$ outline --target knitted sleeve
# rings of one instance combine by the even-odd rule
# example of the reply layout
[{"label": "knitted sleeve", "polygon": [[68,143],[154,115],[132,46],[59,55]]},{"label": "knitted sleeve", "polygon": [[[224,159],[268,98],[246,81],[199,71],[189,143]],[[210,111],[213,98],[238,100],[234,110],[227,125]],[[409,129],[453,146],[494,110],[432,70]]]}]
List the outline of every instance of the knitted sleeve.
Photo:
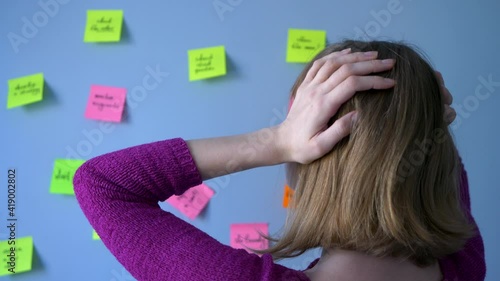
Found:
[{"label": "knitted sleeve", "polygon": [[455,254],[450,255],[439,261],[442,272],[444,277],[443,281],[482,281],[485,279],[486,271],[486,266],[485,262],[483,241],[478,227],[471,213],[471,206],[467,173],[464,168],[463,164],[461,162],[460,167],[461,171],[460,182],[462,204],[465,210],[467,215],[471,221],[476,227],[476,235],[467,241],[463,249]]},{"label": "knitted sleeve", "polygon": [[133,147],[110,153],[94,158],[84,163],[78,170],[74,178],[75,195],[85,215],[105,245],[121,264],[137,279],[151,281],[162,280],[181,281],[208,280],[212,281],[223,280],[285,280],[292,281],[309,280],[303,272],[290,269],[274,263],[271,256],[267,254],[261,257],[222,244],[202,231],[160,208],[158,202],[163,201],[173,195],[180,195],[189,188],[201,183],[201,177],[184,140],[178,138]]}]

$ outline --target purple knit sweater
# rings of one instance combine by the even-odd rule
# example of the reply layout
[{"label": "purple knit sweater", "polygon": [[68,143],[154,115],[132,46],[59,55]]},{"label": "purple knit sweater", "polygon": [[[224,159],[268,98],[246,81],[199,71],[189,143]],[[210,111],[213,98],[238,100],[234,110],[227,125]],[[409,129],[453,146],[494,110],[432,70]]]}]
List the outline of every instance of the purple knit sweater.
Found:
[{"label": "purple knit sweater", "polygon": [[[237,250],[222,244],[202,231],[160,208],[157,202],[164,201],[172,195],[180,195],[193,186],[200,184],[202,180],[185,141],[178,138],[133,147],[110,153],[91,159],[79,168],[74,178],[74,186],[76,197],[85,215],[106,246],[124,267],[138,280],[184,280],[188,281],[205,280],[236,280],[240,281],[255,280],[277,280],[290,281],[309,280],[302,271],[294,270],[274,263],[272,258],[268,253],[260,257],[241,249]],[[467,281],[484,280],[485,273],[484,252],[482,239],[479,233],[468,242],[463,250],[440,261],[440,265],[446,281]],[[464,170],[461,178],[464,203],[470,215],[470,205],[467,176]]]}]

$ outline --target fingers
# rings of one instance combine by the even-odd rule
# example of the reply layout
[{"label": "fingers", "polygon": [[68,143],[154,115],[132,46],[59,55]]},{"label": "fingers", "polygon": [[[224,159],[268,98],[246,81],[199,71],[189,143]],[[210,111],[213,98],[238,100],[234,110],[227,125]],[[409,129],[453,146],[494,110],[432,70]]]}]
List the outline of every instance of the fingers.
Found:
[{"label": "fingers", "polygon": [[435,71],[436,77],[437,78],[440,85],[440,90],[443,97],[444,103],[447,105],[451,105],[453,101],[453,98],[451,94],[447,88],[446,88],[444,80],[442,75],[439,71]]},{"label": "fingers", "polygon": [[445,84],[444,81],[442,74],[438,71],[435,71],[436,78],[437,78],[440,85],[444,85]]},{"label": "fingers", "polygon": [[456,116],[457,115],[455,110],[451,107],[447,105],[445,105],[444,121],[449,125],[450,124],[455,120]]},{"label": "fingers", "polygon": [[324,86],[324,90],[329,92],[346,79],[351,76],[361,76],[366,75],[371,73],[375,73],[389,70],[393,67],[395,63],[395,59],[387,59],[383,60],[374,60],[358,62],[343,65],[325,81]]},{"label": "fingers", "polygon": [[347,54],[351,52],[351,48],[349,48],[343,50],[339,52],[334,52],[328,55],[313,62],[313,64],[307,74],[304,80],[304,82],[308,82],[312,81],[318,72],[320,68],[324,65],[326,61],[330,60],[343,55]]},{"label": "fingers", "polygon": [[453,101],[453,98],[451,94],[448,89],[444,86],[441,86],[440,91],[441,89],[441,93],[443,96],[443,102],[447,105],[451,105]]},{"label": "fingers", "polygon": [[328,55],[313,62],[313,64],[307,74],[304,80],[304,82],[308,82],[312,81],[317,74],[318,72],[327,61],[343,55],[347,54],[351,52],[351,48],[349,48],[343,50],[339,52],[334,52]]},{"label": "fingers", "polygon": [[372,89],[387,89],[392,87],[395,85],[395,81],[393,79],[385,78],[377,76],[350,76],[342,82],[329,93],[327,95],[327,103],[330,107],[329,111],[334,114],[342,104],[349,100],[356,92],[360,91],[364,91]]},{"label": "fingers", "polygon": [[364,53],[360,52],[337,56],[331,58],[327,58],[322,64],[316,75],[313,79],[313,82],[318,84],[323,82],[327,80],[331,75],[343,65],[357,62],[373,60],[377,58],[378,52],[373,51],[371,52],[366,52]]},{"label": "fingers", "polygon": [[354,110],[338,119],[327,129],[316,137],[318,145],[322,151],[330,151],[338,142],[351,133],[352,128],[357,118],[357,114]]}]

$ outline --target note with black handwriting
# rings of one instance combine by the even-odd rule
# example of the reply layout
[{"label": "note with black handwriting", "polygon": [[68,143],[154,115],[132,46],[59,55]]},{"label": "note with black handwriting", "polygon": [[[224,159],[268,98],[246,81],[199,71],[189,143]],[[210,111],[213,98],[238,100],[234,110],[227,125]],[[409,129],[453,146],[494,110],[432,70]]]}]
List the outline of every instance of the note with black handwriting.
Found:
[{"label": "note with black handwriting", "polygon": [[43,72],[35,74],[8,80],[8,88],[7,109],[8,109],[28,104],[40,101],[43,99],[44,79]]},{"label": "note with black handwriting", "polygon": [[203,183],[199,185],[191,188],[186,191],[181,195],[178,196],[174,195],[169,198],[166,201],[185,215],[192,220],[193,220],[198,216],[208,203],[211,198],[214,194],[214,191]]},{"label": "note with black handwriting", "polygon": [[211,78],[224,75],[226,74],[226,61],[225,46],[216,46],[216,47],[188,50],[189,76],[189,81],[193,81],[203,79]]},{"label": "note with black handwriting", "polygon": [[252,249],[260,250],[268,248],[268,240],[261,236],[260,233],[265,235],[269,235],[268,224],[266,223],[245,223],[241,224],[231,224],[230,229],[230,246],[236,249],[244,249],[251,253],[253,252],[249,249]]},{"label": "note with black handwriting", "polygon": [[1,256],[0,275],[1,276],[9,275],[24,272],[31,271],[32,267],[33,253],[33,239],[30,235],[26,237],[18,237],[14,239],[9,239],[4,241],[0,241],[0,252]]},{"label": "note with black handwriting", "polygon": [[288,38],[287,49],[286,62],[293,63],[305,63],[309,62],[321,51],[325,48],[326,44],[326,31],[319,30],[288,29]]},{"label": "note with black handwriting", "polygon": [[122,28],[123,20],[123,10],[87,10],[87,19],[84,37],[84,42],[116,42],[120,41],[121,37]]},{"label": "note with black handwriting", "polygon": [[54,167],[50,187],[50,193],[59,194],[63,194],[74,195],[73,180],[74,175],[77,169],[85,162],[84,160],[64,159],[56,159],[54,163]]},{"label": "note with black handwriting", "polygon": [[91,87],[90,94],[85,113],[85,117],[90,119],[94,119],[103,121],[114,122],[121,122],[125,105],[126,95],[126,89],[124,88],[111,87],[107,86],[92,85]]}]

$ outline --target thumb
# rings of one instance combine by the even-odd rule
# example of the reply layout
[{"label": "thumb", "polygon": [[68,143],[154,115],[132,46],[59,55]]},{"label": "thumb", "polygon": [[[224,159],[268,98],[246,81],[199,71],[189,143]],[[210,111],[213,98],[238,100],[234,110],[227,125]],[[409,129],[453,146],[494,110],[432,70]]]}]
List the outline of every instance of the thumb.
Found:
[{"label": "thumb", "polygon": [[327,153],[339,142],[345,137],[351,133],[353,127],[357,120],[358,114],[356,111],[352,111],[338,119],[326,130],[317,136],[317,141],[319,146],[321,146],[324,151],[323,155]]}]

